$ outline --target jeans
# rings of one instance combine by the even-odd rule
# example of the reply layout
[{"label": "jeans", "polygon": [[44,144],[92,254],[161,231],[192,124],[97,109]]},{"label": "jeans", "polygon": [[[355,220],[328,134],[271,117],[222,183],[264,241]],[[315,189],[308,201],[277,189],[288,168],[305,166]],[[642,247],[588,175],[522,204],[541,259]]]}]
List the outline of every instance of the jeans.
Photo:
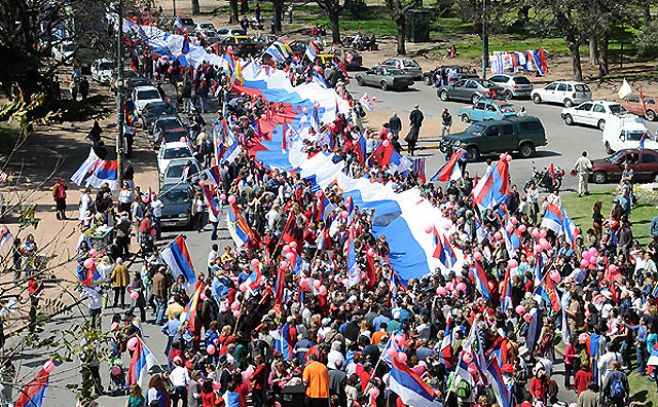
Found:
[{"label": "jeans", "polygon": [[646,343],[640,342],[636,350],[636,357],[638,366],[637,367],[637,372],[641,375],[645,375],[646,371],[647,359],[647,354],[648,352],[646,348]]},{"label": "jeans", "polygon": [[161,236],[161,218],[159,217],[154,217],[154,220],[153,218],[154,223],[153,225],[156,231],[156,240],[160,240]]},{"label": "jeans", "polygon": [[178,401],[182,399],[182,405],[183,407],[187,407],[188,403],[187,402],[187,390],[185,386],[176,386],[173,393],[171,396],[171,403],[172,407],[177,407],[178,405]]},{"label": "jeans", "polygon": [[217,237],[218,227],[218,222],[211,222],[212,228],[210,240],[217,240],[218,236]]},{"label": "jeans", "polygon": [[161,325],[164,323],[164,319],[166,308],[166,301],[158,296],[154,296],[153,298],[156,305],[156,315],[155,324],[157,325]]},{"label": "jeans", "polygon": [[564,364],[565,369],[564,380],[564,386],[568,389],[571,385],[571,377],[573,376],[574,372],[574,365],[572,364]]}]

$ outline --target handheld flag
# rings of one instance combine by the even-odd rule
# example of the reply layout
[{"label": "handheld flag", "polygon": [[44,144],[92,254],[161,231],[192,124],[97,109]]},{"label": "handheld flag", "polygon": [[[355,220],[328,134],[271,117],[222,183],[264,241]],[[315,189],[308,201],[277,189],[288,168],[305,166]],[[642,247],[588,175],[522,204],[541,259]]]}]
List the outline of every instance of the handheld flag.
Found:
[{"label": "handheld flag", "polygon": [[483,177],[475,186],[473,193],[474,202],[482,209],[491,209],[504,202],[510,197],[510,190],[509,167],[507,160],[501,159],[494,165],[488,167]]},{"label": "handheld flag", "polygon": [[50,372],[44,367],[42,367],[37,374],[34,379],[29,382],[22,390],[15,404],[15,407],[42,407],[47,393],[49,377]]},{"label": "handheld flag", "polygon": [[430,181],[437,182],[447,182],[451,180],[457,180],[462,177],[461,170],[458,164],[458,160],[461,153],[461,149],[453,152],[448,161],[442,166],[439,169],[430,179]]},{"label": "handheld flag", "polygon": [[621,86],[618,92],[618,95],[619,99],[624,99],[629,96],[633,93],[633,90],[631,86],[625,78],[624,78]]},{"label": "handheld flag", "polygon": [[187,283],[192,284],[196,282],[197,280],[193,265],[186,245],[184,235],[180,235],[167,245],[167,246],[161,253],[161,257],[170,269],[174,277],[176,278],[180,275],[184,276]]},{"label": "handheld flag", "polygon": [[237,205],[233,204],[228,206],[227,217],[227,226],[232,239],[238,247],[241,247],[248,243],[254,236],[252,231]]},{"label": "handheld flag", "polygon": [[127,376],[127,385],[137,384],[141,386],[149,370],[153,367],[157,365],[157,363],[153,354],[148,348],[141,338],[138,337],[137,347],[133,353]]},{"label": "handheld flag", "polygon": [[318,52],[317,46],[315,45],[313,41],[309,41],[304,56],[310,60],[308,61],[315,62]]},{"label": "handheld flag", "polygon": [[11,241],[12,237],[12,235],[8,228],[6,226],[2,226],[0,229],[0,247],[3,247],[7,242]]},{"label": "handheld flag", "polygon": [[400,398],[402,402],[406,405],[417,407],[436,407],[440,405],[436,400],[436,396],[433,390],[415,373],[411,369],[396,358],[393,358],[389,382],[390,389],[396,393]]},{"label": "handheld flag", "polygon": [[369,111],[373,111],[374,107],[371,99],[366,92],[359,100],[360,105]]}]

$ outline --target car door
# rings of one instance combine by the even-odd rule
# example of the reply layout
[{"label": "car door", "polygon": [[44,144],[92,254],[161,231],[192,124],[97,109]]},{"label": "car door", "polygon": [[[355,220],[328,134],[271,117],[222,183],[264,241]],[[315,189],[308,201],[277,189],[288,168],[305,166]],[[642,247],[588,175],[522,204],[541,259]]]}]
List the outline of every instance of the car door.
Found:
[{"label": "car door", "polygon": [[640,156],[639,164],[637,164],[637,169],[634,168],[634,172],[638,181],[643,181],[652,182],[654,174],[658,173],[658,158],[655,153],[643,151]]},{"label": "car door", "polygon": [[462,98],[461,93],[462,95],[464,91],[464,87],[466,83],[466,80],[460,80],[453,83],[451,88],[449,88],[449,90],[450,98],[455,99],[460,99]]},{"label": "car door", "polygon": [[381,77],[382,69],[384,68],[378,67],[374,67],[368,76],[368,84],[377,86],[379,82],[379,78]]},{"label": "car door", "polygon": [[566,93],[568,89],[568,85],[565,83],[559,83],[555,91],[554,93],[553,91],[553,96],[551,101],[554,103],[562,103],[566,97]]},{"label": "car door", "polygon": [[485,120],[495,120],[500,118],[500,113],[496,105],[492,103],[488,103],[485,107],[486,112],[484,116]]},{"label": "car door", "polygon": [[499,125],[500,130],[500,134],[498,144],[499,151],[511,152],[518,149],[518,142],[517,137],[514,136],[514,125],[510,122],[504,122]]},{"label": "car door", "polygon": [[545,87],[543,92],[540,95],[545,102],[555,103],[556,99],[555,93],[558,86],[558,82],[554,82],[549,84]]},{"label": "car door", "polygon": [[488,153],[497,151],[501,151],[499,148],[500,141],[501,129],[499,125],[490,125],[483,133],[481,137],[481,142],[479,143],[480,153]]},{"label": "car door", "polygon": [[603,104],[599,103],[594,103],[591,113],[588,117],[588,124],[594,126],[598,125],[599,120],[605,120],[607,116],[606,108]]},{"label": "car door", "polygon": [[485,104],[482,102],[478,102],[472,107],[471,112],[471,120],[476,121],[480,121],[483,119],[485,112]]},{"label": "car door", "polygon": [[592,108],[593,103],[584,103],[574,108],[573,118],[574,122],[580,124],[587,124],[587,117],[590,113]]},{"label": "car door", "polygon": [[479,86],[477,82],[473,80],[468,80],[465,87],[463,94],[463,100],[470,101],[473,94],[477,93]]}]

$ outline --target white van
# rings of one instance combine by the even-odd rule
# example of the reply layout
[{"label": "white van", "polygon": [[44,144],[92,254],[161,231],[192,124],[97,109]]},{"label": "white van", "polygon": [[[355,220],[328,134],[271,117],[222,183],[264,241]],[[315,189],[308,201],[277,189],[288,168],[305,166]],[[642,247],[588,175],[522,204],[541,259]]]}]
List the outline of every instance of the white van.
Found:
[{"label": "white van", "polygon": [[655,136],[653,136],[642,118],[632,115],[627,115],[619,117],[613,115],[607,119],[605,127],[603,131],[603,142],[609,155],[616,152],[627,149],[638,149],[642,140],[644,144],[644,149],[658,150],[658,143]]}]

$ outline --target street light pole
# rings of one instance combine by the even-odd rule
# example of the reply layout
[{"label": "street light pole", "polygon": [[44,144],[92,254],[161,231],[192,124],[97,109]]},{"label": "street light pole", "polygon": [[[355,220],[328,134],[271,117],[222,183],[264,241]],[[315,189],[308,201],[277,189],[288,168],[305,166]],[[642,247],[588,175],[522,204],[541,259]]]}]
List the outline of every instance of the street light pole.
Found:
[{"label": "street light pole", "polygon": [[176,0],[172,0],[173,6],[173,15],[175,16],[177,15],[176,10]]},{"label": "street light pole", "polygon": [[485,51],[485,41],[487,33],[486,14],[486,4],[487,0],[483,0],[482,17],[482,78],[486,80],[486,73],[488,62],[488,52]]},{"label": "street light pole", "polygon": [[123,0],[118,0],[118,8],[117,12],[118,16],[117,45],[117,65],[118,69],[116,102],[117,116],[116,156],[117,160],[117,186],[121,189],[122,181],[123,141],[124,133],[124,105],[123,101],[124,83],[124,72],[123,49],[122,43],[123,29]]}]

